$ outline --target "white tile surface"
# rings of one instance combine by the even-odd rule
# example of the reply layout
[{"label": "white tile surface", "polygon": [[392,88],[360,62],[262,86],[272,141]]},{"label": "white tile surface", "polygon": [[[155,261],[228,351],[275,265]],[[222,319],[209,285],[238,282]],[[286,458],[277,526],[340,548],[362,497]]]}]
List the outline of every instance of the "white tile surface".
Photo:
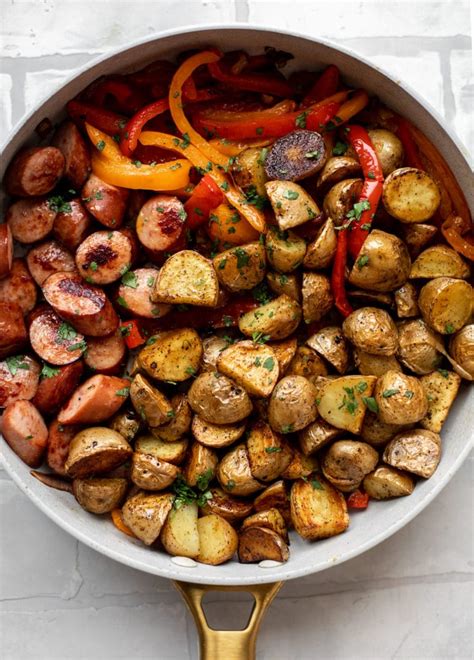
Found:
[{"label": "white tile surface", "polygon": [[[474,135],[471,118],[473,93],[469,5],[468,1],[307,1],[277,2],[270,0],[200,1],[126,1],[2,0],[3,22],[1,27],[0,126],[4,136],[19,116],[92,56],[162,28],[191,24],[242,21],[280,26],[330,38],[347,45],[413,85],[449,120],[472,151]],[[298,659],[385,660],[389,658],[421,660],[467,659],[473,656],[473,531],[472,518],[473,460],[472,455],[436,501],[401,532],[366,554],[331,570],[286,584],[263,623],[258,646],[258,658],[274,660]],[[35,509],[4,473],[0,472],[1,555],[0,560],[0,644],[4,660],[103,660],[151,658],[181,660],[198,658],[195,629],[171,583],[114,563],[73,540]],[[223,625],[245,609],[240,596],[213,596],[209,608]]]}]

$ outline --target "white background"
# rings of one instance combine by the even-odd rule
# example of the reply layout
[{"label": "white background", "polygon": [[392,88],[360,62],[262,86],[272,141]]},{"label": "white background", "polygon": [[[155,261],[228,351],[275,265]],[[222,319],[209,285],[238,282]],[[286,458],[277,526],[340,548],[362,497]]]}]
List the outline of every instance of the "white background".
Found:
[{"label": "white background", "polygon": [[[292,29],[348,46],[413,85],[446,119],[472,153],[474,138],[472,111],[474,94],[469,3],[464,1],[431,2],[378,0],[359,2],[289,0],[225,1],[186,0],[130,1],[1,0],[0,140],[4,141],[23,113],[59,86],[68,75],[97,55],[162,29],[184,25],[238,21]],[[258,658],[275,660],[300,659],[463,659],[473,655],[473,556],[472,493],[473,459],[472,454],[445,490],[423,513],[395,536],[363,556],[322,573],[285,584],[263,623],[258,644]],[[170,582],[116,564],[75,541],[36,510],[4,473],[0,471],[1,538],[0,581],[1,600],[0,643],[4,660],[69,660],[162,659],[185,660],[197,658],[197,641],[193,623]],[[218,626],[226,626],[247,609],[240,596],[213,597],[208,608]]]}]

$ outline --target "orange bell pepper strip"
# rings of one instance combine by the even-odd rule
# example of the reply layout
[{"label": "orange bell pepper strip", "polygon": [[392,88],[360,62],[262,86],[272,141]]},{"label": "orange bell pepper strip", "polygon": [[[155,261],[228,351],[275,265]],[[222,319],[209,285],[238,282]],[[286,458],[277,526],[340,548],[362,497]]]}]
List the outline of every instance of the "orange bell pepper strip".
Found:
[{"label": "orange bell pepper strip", "polygon": [[337,125],[348,121],[366,107],[369,101],[369,97],[365,90],[357,90],[346,102],[342,104],[337,113],[336,121]]},{"label": "orange bell pepper strip", "polygon": [[170,191],[185,187],[189,184],[189,174],[191,167],[189,160],[180,159],[155,165],[146,165],[130,159],[122,154],[119,147],[115,141],[104,133],[86,123],[86,129],[89,137],[95,148],[92,155],[92,171],[101,179],[107,183],[123,188],[160,191]]},{"label": "orange bell pepper strip", "polygon": [[264,214],[254,206],[247,202],[242,192],[227,178],[223,172],[210,161],[195,147],[191,144],[185,145],[178,139],[170,135],[152,131],[144,131],[139,138],[141,143],[148,146],[153,145],[158,146],[175,151],[184,155],[197,168],[204,174],[208,174],[221,189],[229,204],[235,208],[258,232],[265,233],[266,229],[266,224]]},{"label": "orange bell pepper strip", "polygon": [[111,511],[111,515],[112,521],[115,527],[121,532],[133,538],[137,538],[130,528],[124,523],[121,509],[118,508]]},{"label": "orange bell pepper strip", "polygon": [[194,114],[194,120],[200,118],[217,120],[218,121],[251,121],[249,120],[264,118],[268,116],[279,115],[283,115],[292,112],[296,109],[296,102],[288,98],[271,107],[258,110],[243,111],[235,110],[213,109],[206,109]]},{"label": "orange bell pepper strip", "polygon": [[472,230],[468,233],[462,233],[465,228],[463,219],[453,214],[448,217],[441,227],[442,234],[451,247],[463,256],[472,261],[474,261],[474,236]]},{"label": "orange bell pepper strip", "polygon": [[210,238],[223,246],[225,244],[239,245],[258,240],[259,234],[233,207],[225,203],[223,203],[211,210],[209,217],[209,223],[207,228],[207,232]]},{"label": "orange bell pepper strip", "polygon": [[236,156],[246,149],[253,147],[260,148],[268,146],[273,142],[272,138],[251,140],[232,140],[213,138],[208,142],[221,153],[231,158]]}]

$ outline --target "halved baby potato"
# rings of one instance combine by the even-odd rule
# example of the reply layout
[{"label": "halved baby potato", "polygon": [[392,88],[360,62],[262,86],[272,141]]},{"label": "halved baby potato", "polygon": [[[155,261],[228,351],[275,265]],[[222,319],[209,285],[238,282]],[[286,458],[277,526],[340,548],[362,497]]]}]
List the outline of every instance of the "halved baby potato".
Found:
[{"label": "halved baby potato", "polygon": [[323,474],[329,482],[339,490],[343,492],[350,492],[359,487],[364,477],[375,469],[379,459],[378,452],[367,443],[354,440],[336,440],[325,453],[321,466]]},{"label": "halved baby potato", "polygon": [[280,376],[284,375],[296,352],[297,348],[297,340],[293,337],[285,340],[268,344],[274,352],[277,358],[279,366],[279,372]]},{"label": "halved baby potato", "polygon": [[353,157],[345,156],[334,156],[328,159],[318,177],[317,184],[318,193],[325,194],[328,189],[341,181],[358,176],[361,172],[361,164]]},{"label": "halved baby potato", "polygon": [[261,527],[270,529],[276,533],[289,545],[289,540],[287,528],[285,520],[277,508],[274,507],[267,510],[260,511],[251,515],[244,520],[241,527],[242,530],[252,527]]},{"label": "halved baby potato", "polygon": [[438,230],[436,226],[428,224],[418,223],[411,224],[405,224],[401,226],[403,239],[407,246],[411,257],[414,258],[420,253],[423,248],[434,236]]},{"label": "halved baby potato", "polygon": [[417,290],[411,282],[406,282],[394,292],[394,300],[398,318],[409,318],[419,316],[419,309],[417,299]]},{"label": "halved baby potato", "polygon": [[397,355],[403,365],[410,370],[417,374],[425,374],[429,373],[438,367],[442,359],[442,355],[438,351],[436,347],[440,340],[440,336],[433,332],[422,319],[416,319],[400,323],[398,327],[399,337],[399,347]]},{"label": "halved baby potato", "polygon": [[349,340],[353,344],[359,349],[372,354],[388,356],[396,354],[398,346],[398,334],[396,326],[390,315],[384,310],[373,307],[362,307],[351,313],[344,321],[342,327],[344,334]]},{"label": "halved baby potato", "polygon": [[403,146],[399,138],[392,132],[383,128],[377,128],[368,130],[368,134],[376,152],[384,177],[386,177],[396,169],[401,167],[404,157],[404,153]]},{"label": "halved baby potato", "polygon": [[285,434],[300,430],[315,420],[317,416],[317,409],[316,402],[317,394],[314,385],[304,377],[296,375],[288,375],[279,381],[273,391],[270,401],[268,411],[269,423],[274,430]]},{"label": "halved baby potato", "polygon": [[218,462],[218,458],[216,452],[212,449],[195,441],[191,446],[188,455],[184,472],[184,477],[187,484],[192,487],[196,486],[199,482],[199,478],[205,476],[209,482],[214,478]]},{"label": "halved baby potato", "polygon": [[203,371],[215,371],[217,368],[217,360],[221,352],[227,348],[229,344],[225,339],[216,335],[215,335],[202,339],[203,351],[201,369]]},{"label": "halved baby potato", "polygon": [[377,380],[376,376],[352,375],[338,378],[328,381],[323,388],[318,405],[319,415],[327,422],[337,428],[356,434],[360,432],[368,403],[366,399],[371,398]]},{"label": "halved baby potato", "polygon": [[328,326],[311,335],[306,342],[308,346],[322,356],[326,360],[342,375],[348,368],[350,360],[350,354],[348,345],[340,327],[336,326]]},{"label": "halved baby potato", "polygon": [[313,349],[308,346],[299,346],[286,372],[287,375],[300,375],[311,380],[313,376],[322,376],[327,375],[328,371],[325,364],[322,359]]},{"label": "halved baby potato", "polygon": [[423,278],[429,279],[439,277],[468,278],[470,274],[470,269],[468,265],[455,250],[445,245],[440,244],[432,246],[424,250],[416,259],[412,265],[410,273],[410,279]]},{"label": "halved baby potato", "polygon": [[392,467],[388,466],[380,466],[365,477],[363,481],[363,488],[370,498],[377,500],[384,500],[409,495],[413,492],[415,485],[411,476]]},{"label": "halved baby potato", "polygon": [[246,445],[250,468],[253,477],[263,482],[275,480],[282,474],[291,462],[293,456],[293,452],[291,448],[281,435],[277,433],[266,423],[262,420],[259,420],[252,425],[248,433]]},{"label": "halved baby potato", "polygon": [[300,278],[294,274],[287,274],[269,271],[266,275],[266,278],[268,285],[272,291],[278,295],[286,294],[289,297],[298,302],[301,300],[301,289]]},{"label": "halved baby potato", "polygon": [[362,439],[369,444],[375,447],[379,447],[383,446],[397,434],[403,428],[403,424],[387,423],[380,420],[377,414],[369,411],[367,411],[365,415],[362,427],[360,433]]},{"label": "halved baby potato", "polygon": [[194,502],[184,504],[178,508],[171,508],[161,531],[160,539],[166,551],[173,556],[181,556],[195,558],[199,555],[200,549],[200,543],[198,527],[198,505]]},{"label": "halved baby potato", "polygon": [[393,291],[405,283],[410,275],[411,261],[406,245],[401,239],[394,235],[374,228],[368,235],[362,246],[359,254],[349,275],[349,282],[354,286],[372,291],[383,292]]},{"label": "halved baby potato", "polygon": [[252,338],[259,335],[266,336],[270,339],[284,339],[294,332],[300,322],[302,313],[300,305],[285,294],[284,294],[270,302],[256,309],[243,314],[240,318],[238,323],[240,331],[245,335]]},{"label": "halved baby potato", "polygon": [[178,393],[171,398],[170,402],[173,408],[173,413],[170,417],[171,421],[161,426],[150,429],[152,434],[156,437],[169,443],[174,443],[189,431],[191,424],[192,414],[186,394],[182,393]]},{"label": "halved baby potato", "polygon": [[250,147],[240,152],[235,158],[232,168],[232,173],[236,184],[244,191],[246,191],[253,188],[260,196],[266,197],[265,185],[267,178],[264,165],[265,159],[261,156],[267,151],[257,147]]},{"label": "halved baby potato", "polygon": [[141,453],[154,456],[157,460],[178,465],[183,461],[186,455],[189,442],[187,439],[180,439],[176,441],[165,441],[152,435],[143,435],[137,438],[134,448],[136,453]]},{"label": "halved baby potato", "polygon": [[266,191],[271,203],[275,216],[278,225],[281,230],[286,230],[302,224],[319,216],[321,211],[318,206],[311,196],[299,184],[289,181],[274,180],[270,181],[265,184]]},{"label": "halved baby potato", "polygon": [[235,292],[251,289],[258,285],[265,277],[266,263],[266,254],[264,246],[259,242],[254,242],[234,247],[216,255],[213,260],[213,264],[219,280],[224,287],[230,291]]},{"label": "halved baby potato", "polygon": [[235,524],[249,515],[253,508],[253,502],[240,498],[235,498],[220,488],[214,487],[210,489],[211,496],[201,508],[201,511],[205,514],[214,513],[225,519],[231,524]]},{"label": "halved baby potato", "polygon": [[414,429],[399,433],[391,440],[385,449],[383,456],[383,460],[388,464],[396,468],[407,471],[427,479],[434,473],[439,463],[441,456],[441,440],[438,434],[426,429]]},{"label": "halved baby potato", "polygon": [[238,554],[240,563],[253,563],[265,560],[271,560],[281,562],[286,562],[289,557],[289,550],[287,545],[281,537],[271,529],[264,527],[251,526],[241,531],[239,539]]},{"label": "halved baby potato", "polygon": [[376,355],[368,353],[358,348],[354,348],[354,362],[359,372],[364,375],[382,376],[387,370],[402,371],[400,364],[394,355]]},{"label": "halved baby potato", "polygon": [[329,266],[333,259],[336,251],[337,237],[332,219],[328,218],[321,227],[313,241],[307,247],[303,262],[303,266],[308,269],[312,269],[316,270],[323,269]]},{"label": "halved baby potato", "polygon": [[265,246],[268,260],[274,269],[282,273],[288,273],[294,270],[302,263],[306,250],[306,242],[294,232],[290,231],[283,231],[278,228],[270,227],[265,237]]},{"label": "halved baby potato", "polygon": [[455,372],[444,370],[439,370],[423,375],[420,380],[427,397],[428,403],[428,410],[425,416],[420,421],[420,426],[436,433],[440,432],[449,413],[451,407],[457,395],[461,382],[461,377]]},{"label": "halved baby potato", "polygon": [[341,226],[346,220],[347,215],[352,209],[355,203],[359,200],[363,184],[362,179],[356,178],[352,178],[341,181],[333,186],[325,196],[323,203],[323,208],[326,216],[332,219],[335,226]]},{"label": "halved baby potato", "polygon": [[279,480],[269,486],[254,499],[254,507],[257,512],[264,511],[273,508],[277,508],[288,526],[291,522],[289,499],[289,493],[285,481]]},{"label": "halved baby potato", "polygon": [[220,354],[217,361],[217,367],[220,372],[231,378],[241,386],[251,395],[259,397],[268,397],[275,386],[279,375],[279,365],[275,354],[270,346],[246,340],[231,345]]},{"label": "halved baby potato", "polygon": [[320,273],[312,272],[303,272],[302,287],[302,306],[304,321],[308,324],[314,321],[317,321],[324,317],[331,309],[334,303],[334,299],[330,280],[328,276]]},{"label": "halved baby potato", "polygon": [[404,167],[395,170],[385,179],[383,187],[383,203],[387,212],[400,221],[406,223],[417,223],[426,221],[432,217],[440,204],[441,198],[438,186],[427,172],[411,167]]},{"label": "halved baby potato", "polygon": [[326,445],[333,440],[339,437],[343,431],[333,426],[322,419],[318,419],[298,433],[299,446],[303,455],[306,456],[310,456]]},{"label": "halved baby potato", "polygon": [[166,489],[174,482],[176,478],[181,472],[180,468],[173,464],[161,460],[150,454],[146,454],[141,452],[135,452],[132,458],[131,480],[135,485],[144,490],[157,491]]},{"label": "halved baby potato", "polygon": [[219,515],[214,513],[204,516],[198,519],[197,524],[199,539],[199,553],[196,557],[196,560],[202,563],[213,565],[218,565],[230,560],[237,550],[238,546],[238,535],[229,522]]},{"label": "halved baby potato", "polygon": [[378,409],[379,420],[388,424],[413,424],[420,421],[426,415],[428,408],[427,397],[419,379],[413,376],[409,376],[403,373],[394,371],[388,371],[377,379],[374,395]]},{"label": "halved baby potato", "polygon": [[159,426],[169,422],[174,412],[170,403],[163,393],[159,391],[156,387],[152,386],[144,376],[137,374],[132,381],[130,389],[130,398],[135,409],[142,419],[147,423],[150,428]]},{"label": "halved baby potato", "polygon": [[293,481],[300,478],[307,478],[314,472],[319,469],[318,459],[314,456],[306,456],[296,448],[293,448],[293,454],[291,462],[281,474],[281,478]]},{"label": "halved baby potato", "polygon": [[327,538],[344,532],[349,524],[349,519],[346,502],[343,495],[326,480],[318,475],[317,479],[304,481],[300,479],[292,484],[290,500],[292,521],[296,530],[301,537],[308,540],[313,540]]},{"label": "halved baby potato", "polygon": [[127,527],[146,545],[150,545],[157,540],[162,530],[164,524],[172,508],[175,496],[170,493],[151,494],[140,492],[128,499],[122,507],[122,514],[123,520]]},{"label": "halved baby potato", "polygon": [[470,324],[463,327],[456,335],[451,338],[449,345],[449,352],[453,360],[469,375],[474,379],[474,324]]},{"label": "halved baby potato", "polygon": [[83,478],[95,474],[108,472],[122,464],[131,457],[133,450],[125,439],[118,433],[111,429],[103,427],[91,427],[81,431],[74,436],[69,446],[69,454],[64,466],[68,476],[74,478]]},{"label": "halved baby potato", "polygon": [[207,259],[194,250],[181,250],[167,259],[159,272],[152,297],[153,302],[164,302],[174,304],[189,304],[198,306],[213,307],[217,305],[219,294],[218,278],[211,261]]},{"label": "halved baby potato", "polygon": [[110,511],[119,506],[128,488],[128,483],[126,479],[120,478],[103,478],[81,479],[77,478],[73,480],[72,489],[74,495],[79,504],[86,510],[92,513],[99,514],[103,514]]},{"label": "halved baby potato", "polygon": [[469,320],[472,314],[473,296],[471,284],[463,280],[447,277],[439,277],[431,280],[421,289],[418,302],[423,319],[432,328],[442,334],[452,334],[462,328]]},{"label": "halved baby potato", "polygon": [[201,339],[196,331],[191,328],[183,328],[161,332],[153,337],[153,342],[145,346],[138,355],[138,365],[146,374],[155,379],[163,381],[181,382],[190,378],[198,371],[203,351]]},{"label": "halved baby potato", "polygon": [[240,496],[244,496],[249,495],[263,488],[261,483],[254,478],[251,471],[249,457],[245,444],[240,444],[224,455],[218,467],[217,474],[218,481],[223,489],[228,493]]},{"label": "halved baby potato", "polygon": [[199,415],[194,415],[191,427],[192,433],[197,441],[206,447],[210,447],[216,449],[228,446],[232,444],[242,436],[246,427],[245,423],[241,424],[233,424],[223,425],[213,424],[202,419]]},{"label": "halved baby potato", "polygon": [[226,376],[217,372],[203,372],[195,379],[188,393],[188,400],[193,411],[206,421],[215,424],[232,424],[240,421],[247,417],[252,411],[252,403],[246,391]]}]

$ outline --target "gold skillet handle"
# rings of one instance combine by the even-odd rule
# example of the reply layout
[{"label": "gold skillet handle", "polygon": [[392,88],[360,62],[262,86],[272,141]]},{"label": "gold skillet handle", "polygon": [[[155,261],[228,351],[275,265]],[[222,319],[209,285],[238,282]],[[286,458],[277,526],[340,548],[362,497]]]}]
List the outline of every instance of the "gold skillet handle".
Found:
[{"label": "gold skillet handle", "polygon": [[[283,582],[258,585],[236,586],[211,586],[175,581],[174,585],[183,597],[196,623],[200,642],[200,660],[255,660],[256,640],[262,618],[266,610],[281,587]],[[253,595],[255,602],[246,628],[242,630],[217,630],[210,627],[207,622],[202,606],[202,599],[208,591],[217,591],[232,592],[246,591]]]}]

